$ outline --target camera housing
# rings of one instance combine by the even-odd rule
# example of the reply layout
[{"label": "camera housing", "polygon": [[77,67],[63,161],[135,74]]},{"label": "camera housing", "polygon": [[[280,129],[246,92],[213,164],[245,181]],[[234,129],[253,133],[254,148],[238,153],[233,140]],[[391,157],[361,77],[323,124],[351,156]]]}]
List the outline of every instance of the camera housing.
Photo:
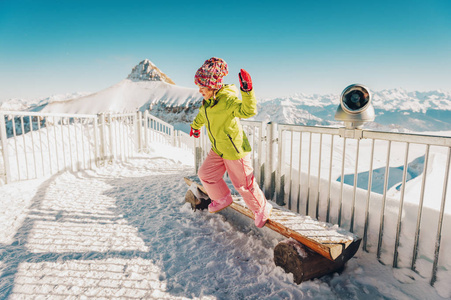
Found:
[{"label": "camera housing", "polygon": [[374,108],[371,102],[371,95],[370,91],[366,86],[359,84],[352,84],[344,89],[341,95],[340,100],[340,104],[336,112],[335,116],[335,120],[344,122],[347,129],[361,128],[365,122],[369,122],[375,120],[375,113]]}]

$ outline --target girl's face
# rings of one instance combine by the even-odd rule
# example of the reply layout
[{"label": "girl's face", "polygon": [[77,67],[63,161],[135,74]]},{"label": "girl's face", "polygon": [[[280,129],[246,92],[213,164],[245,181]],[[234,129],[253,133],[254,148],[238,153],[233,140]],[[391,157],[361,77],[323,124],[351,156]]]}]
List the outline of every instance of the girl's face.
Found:
[{"label": "girl's face", "polygon": [[199,91],[202,95],[205,100],[207,100],[211,98],[212,97],[213,97],[215,90],[205,87],[199,87]]}]

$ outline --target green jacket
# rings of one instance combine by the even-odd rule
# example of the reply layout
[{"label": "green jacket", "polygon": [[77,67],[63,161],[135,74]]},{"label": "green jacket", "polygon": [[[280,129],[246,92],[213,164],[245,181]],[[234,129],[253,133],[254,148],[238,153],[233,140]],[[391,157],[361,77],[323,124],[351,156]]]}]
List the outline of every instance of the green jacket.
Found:
[{"label": "green jacket", "polygon": [[248,93],[241,92],[243,101],[238,98],[238,91],[235,85],[224,85],[216,94],[216,98],[213,97],[203,101],[203,104],[191,125],[192,129],[200,129],[204,124],[211,142],[213,151],[225,159],[232,160],[240,159],[245,156],[251,151],[251,147],[247,138],[240,124],[239,118],[248,118],[254,116],[257,112],[256,100],[254,90]]}]

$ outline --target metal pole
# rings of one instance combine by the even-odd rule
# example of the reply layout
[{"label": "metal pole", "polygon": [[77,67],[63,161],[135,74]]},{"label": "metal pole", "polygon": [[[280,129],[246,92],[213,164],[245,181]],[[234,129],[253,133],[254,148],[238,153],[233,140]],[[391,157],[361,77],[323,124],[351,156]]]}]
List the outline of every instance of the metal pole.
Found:
[{"label": "metal pole", "polygon": [[345,158],[346,150],[346,142],[347,138],[345,137],[344,136],[343,143],[342,163],[341,169],[341,173],[340,194],[339,204],[338,221],[338,225],[341,226],[342,209],[343,199],[344,178],[344,176]]},{"label": "metal pole", "polygon": [[288,205],[288,209],[291,210],[292,198],[292,174],[293,166],[292,168],[293,152],[293,132],[294,131],[290,130],[291,139],[290,140],[290,162],[289,166],[290,170],[289,173],[289,177],[287,181],[289,185],[289,190]]},{"label": "metal pole", "polygon": [[446,203],[447,189],[450,169],[451,153],[451,146],[448,149],[448,154],[445,172],[445,175],[443,187],[442,198],[440,211],[438,225],[436,242],[435,247],[434,261],[433,263],[432,276],[430,284],[433,286],[437,278],[437,268],[439,257],[440,252],[441,236],[445,207]]},{"label": "metal pole", "polygon": [[404,199],[405,189],[407,179],[408,159],[410,143],[407,143],[406,146],[405,158],[404,163],[403,175],[399,205],[397,228],[395,242],[394,254],[393,259],[393,267],[397,269],[398,263],[398,250],[401,232],[402,220],[402,215]]},{"label": "metal pole", "polygon": [[310,188],[311,170],[311,163],[312,157],[311,159],[312,153],[312,134],[310,131],[309,138],[309,152],[308,169],[308,173],[307,182],[308,180],[307,186],[308,190],[307,190],[306,209],[306,215],[309,215],[309,211],[310,193]]},{"label": "metal pole", "polygon": [[72,125],[71,124],[71,118],[69,118],[68,121],[68,131],[69,149],[70,161],[71,171],[74,171],[74,162],[72,148],[71,130]]},{"label": "metal pole", "polygon": [[319,153],[318,172],[318,184],[317,182],[318,190],[318,195],[316,205],[316,217],[318,220],[319,214],[319,210],[320,198],[321,192],[320,194],[321,178],[321,170],[322,152],[322,141],[323,135],[321,132],[320,136],[319,147]]},{"label": "metal pole", "polygon": [[420,201],[418,207],[418,213],[416,227],[416,231],[414,245],[412,260],[411,265],[411,269],[415,271],[415,266],[418,255],[418,251],[420,232],[420,228],[421,224],[423,207],[426,182],[429,157],[430,145],[426,146],[425,156],[425,160],[423,170],[423,175],[420,196]]},{"label": "metal pole", "polygon": [[61,137],[62,147],[63,153],[62,151],[63,156],[63,160],[64,168],[65,170],[67,167],[66,156],[66,152],[64,142],[64,117],[62,117],[61,120]]},{"label": "metal pole", "polygon": [[95,154],[93,154],[91,140],[92,142],[92,137],[90,132],[90,128],[91,118],[86,118],[85,121],[85,127],[87,142],[87,152],[89,167],[92,171],[93,167],[93,156],[95,159]]},{"label": "metal pole", "polygon": [[120,118],[119,127],[119,133],[120,137],[119,139],[121,144],[120,145],[121,157],[123,161],[126,161],[127,157],[126,159],[127,138],[126,133],[125,128],[126,130],[126,120],[125,116],[123,116]]},{"label": "metal pole", "polygon": [[[86,158],[86,153],[85,139],[88,137],[85,137],[84,131],[84,127],[85,127],[83,123],[84,119],[80,118],[80,126],[81,144],[82,154],[83,164],[83,168],[86,169],[87,169]],[[88,142],[89,144],[89,139]],[[88,150],[89,152],[89,149]]]},{"label": "metal pole", "polygon": [[31,138],[32,146],[31,146],[33,157],[34,166],[35,176],[34,178],[38,178],[37,171],[37,165],[36,152],[34,149],[35,147],[33,127],[33,123],[32,116],[28,116],[29,118],[29,126]]},{"label": "metal pole", "polygon": [[108,124],[109,138],[110,154],[109,161],[113,161],[116,157],[114,141],[113,122],[111,113],[108,113],[107,118]]},{"label": "metal pole", "polygon": [[113,116],[113,114],[109,114],[110,119],[111,133],[110,133],[112,141],[114,141],[113,152],[114,150],[114,159],[119,159],[121,155],[121,147],[120,143],[121,143],[120,139],[119,124],[119,117],[117,116]]},{"label": "metal pole", "polygon": [[60,171],[59,161],[58,156],[58,147],[57,132],[57,125],[56,127],[57,122],[55,122],[55,117],[53,117],[54,133],[55,152],[55,157],[57,165],[57,172]]},{"label": "metal pole", "polygon": [[40,122],[41,124],[41,117],[38,116],[38,124],[39,140],[40,146],[41,158],[41,162],[42,176],[44,176],[45,175],[44,162],[43,146],[42,141],[42,133]]},{"label": "metal pole", "polygon": [[135,117],[135,148],[137,152],[141,152],[142,147],[141,144],[141,137],[142,127],[141,129],[142,123],[142,112],[140,111],[138,111]]},{"label": "metal pole", "polygon": [[21,175],[19,159],[19,155],[17,141],[17,135],[16,128],[15,119],[14,115],[11,115],[12,121],[13,133],[15,148],[15,152],[17,167],[18,179],[20,182],[21,178]]},{"label": "metal pole", "polygon": [[266,151],[265,174],[264,179],[265,195],[267,199],[272,199],[273,197],[274,192],[272,184],[272,165],[273,167],[272,159],[274,150],[273,147],[273,125],[271,122],[266,125]]},{"label": "metal pole", "polygon": [[170,133],[172,137],[172,144],[175,148],[176,146],[176,136],[174,127],[170,127]]},{"label": "metal pole", "polygon": [[22,115],[20,118],[21,124],[22,136],[23,144],[23,148],[25,160],[25,165],[26,169],[27,179],[30,179],[29,174],[29,168],[27,155],[26,146],[25,132],[24,127],[24,119]]},{"label": "metal pole", "polygon": [[276,161],[277,167],[274,180],[275,182],[276,191],[275,196],[276,194],[276,203],[282,206],[285,205],[284,197],[284,193],[282,193],[282,185],[284,182],[282,183],[283,161],[284,157],[283,153],[284,149],[283,144],[283,130],[279,129],[278,131],[277,129],[278,135],[278,143],[277,141],[278,147],[277,149],[278,153],[278,160]]},{"label": "metal pole", "polygon": [[330,157],[329,173],[328,184],[328,194],[327,205],[326,222],[329,222],[330,216],[330,207],[331,189],[331,184],[332,170],[333,156],[334,140],[334,136],[335,135],[331,134]]},{"label": "metal pole", "polygon": [[121,116],[116,116],[116,125],[117,131],[116,129],[117,135],[115,140],[119,142],[118,149],[119,153],[120,151],[120,155],[119,156],[122,161],[125,161],[125,151],[124,147],[125,143],[123,127],[123,117]]},{"label": "metal pole", "polygon": [[258,171],[257,160],[256,158],[258,154],[256,148],[257,140],[258,138],[256,134],[257,131],[255,126],[250,127],[252,128],[246,127],[248,130],[248,131],[250,134],[246,134],[248,140],[250,135],[252,136],[252,142],[250,141],[248,142],[252,145],[251,148],[252,160],[252,164],[254,172],[254,180],[258,183],[260,177]]},{"label": "metal pole", "polygon": [[100,156],[99,151],[99,140],[98,125],[98,121],[99,115],[96,116],[98,117],[93,118],[93,122],[94,140],[94,156],[95,166],[97,167]]},{"label": "metal pole", "polygon": [[358,180],[358,171],[359,159],[360,143],[360,139],[356,139],[357,144],[355,166],[354,176],[353,189],[353,198],[351,208],[351,215],[350,228],[350,232],[354,232],[354,227],[355,209],[356,195]]},{"label": "metal pole", "polygon": [[367,243],[368,235],[367,237],[369,222],[369,205],[370,201],[372,184],[373,170],[374,151],[375,147],[375,141],[376,140],[372,139],[372,144],[370,162],[369,175],[368,184],[367,195],[367,199],[365,213],[364,233],[363,236],[363,250],[367,252]]},{"label": "metal pole", "polygon": [[125,137],[127,141],[127,161],[129,160],[131,156],[131,152],[132,146],[131,139],[133,138],[132,131],[134,125],[133,124],[133,116],[128,116],[126,119],[126,126]]},{"label": "metal pole", "polygon": [[6,128],[5,117],[4,113],[0,113],[0,137],[2,145],[2,151],[4,164],[5,174],[5,183],[10,183],[11,179],[11,171],[9,161],[9,150],[7,138],[7,133]]},{"label": "metal pole", "polygon": [[144,113],[143,117],[144,135],[144,145],[145,146],[141,147],[147,151],[148,143],[148,120],[148,112],[147,109]]},{"label": "metal pole", "polygon": [[75,145],[76,163],[76,169],[77,171],[80,170],[80,166],[79,151],[79,146],[77,134],[77,126],[76,121],[77,123],[77,118],[74,118],[74,133]]},{"label": "metal pole", "polygon": [[263,130],[264,126],[262,121],[259,125],[258,147],[258,170],[259,174],[258,179],[259,185],[262,186],[264,185],[264,174],[262,171],[262,165],[263,161],[262,157],[263,153],[263,146],[262,146],[264,134]]},{"label": "metal pole", "polygon": [[299,151],[299,178],[298,191],[298,195],[296,211],[298,213],[300,213],[301,191],[302,183],[301,185],[302,177],[302,173],[301,169],[302,165],[302,132],[299,132],[300,136]]},{"label": "metal pole", "polygon": [[50,137],[49,139],[50,131],[50,122],[49,124],[50,117],[47,117],[43,120],[45,120],[46,136],[47,142],[47,146],[49,158],[49,174],[52,174],[53,172],[51,151],[50,142]]},{"label": "metal pole", "polygon": [[391,141],[389,141],[388,144],[385,173],[384,184],[384,188],[382,201],[380,217],[380,222],[379,235],[378,242],[377,255],[377,259],[380,260],[383,239],[384,225],[385,209],[387,193],[388,185],[389,171],[390,159],[391,145]]}]

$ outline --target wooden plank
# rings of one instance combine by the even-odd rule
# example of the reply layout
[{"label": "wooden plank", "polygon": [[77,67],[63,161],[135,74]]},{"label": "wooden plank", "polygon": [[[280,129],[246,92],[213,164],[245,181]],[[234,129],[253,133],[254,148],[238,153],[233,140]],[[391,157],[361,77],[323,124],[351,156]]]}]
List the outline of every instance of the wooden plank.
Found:
[{"label": "wooden plank", "polygon": [[[333,261],[340,257],[349,246],[356,243],[360,244],[361,239],[353,234],[330,224],[318,221],[306,216],[302,216],[291,211],[280,208],[274,207],[270,218],[265,225],[267,227],[286,237],[292,238],[296,240],[317,253],[328,259]],[[254,214],[245,205],[243,200],[235,197],[233,202],[229,207],[254,220]],[[183,178],[189,187],[194,182],[187,178]],[[202,185],[195,183],[200,190],[208,194]]]}]

